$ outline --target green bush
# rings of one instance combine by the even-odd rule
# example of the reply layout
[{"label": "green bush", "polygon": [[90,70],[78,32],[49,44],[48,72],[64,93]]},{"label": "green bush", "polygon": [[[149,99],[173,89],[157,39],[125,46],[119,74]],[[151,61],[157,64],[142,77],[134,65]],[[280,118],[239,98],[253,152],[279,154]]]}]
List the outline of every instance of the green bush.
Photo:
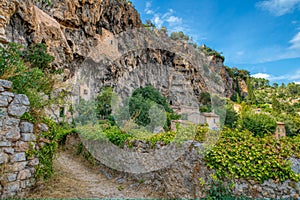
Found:
[{"label": "green bush", "polygon": [[207,136],[205,135],[209,133],[209,129],[207,125],[197,125],[196,127],[196,131],[194,140],[199,142],[203,142],[205,141]]},{"label": "green bush", "polygon": [[48,132],[43,132],[38,135],[38,139],[41,138],[48,141],[38,150],[36,150],[32,148],[26,152],[28,157],[38,157],[39,159],[39,163],[36,169],[37,169],[35,176],[44,180],[46,180],[50,178],[53,174],[54,173],[53,164],[54,155],[56,151],[59,144],[64,144],[66,140],[67,135],[69,135],[75,133],[75,130],[68,125],[69,124],[59,125],[57,124],[52,120],[44,118],[42,122],[46,124],[49,128]]},{"label": "green bush", "polygon": [[113,126],[103,132],[105,132],[105,135],[109,141],[118,146],[123,147],[126,141],[132,137],[131,135],[121,130],[116,126]]},{"label": "green bush", "polygon": [[27,50],[23,52],[23,57],[25,62],[29,62],[33,67],[43,70],[43,71],[56,72],[55,70],[51,70],[51,67],[49,70],[49,66],[50,64],[54,59],[52,56],[47,53],[47,47],[46,45],[41,43],[37,43],[29,47]]},{"label": "green bush", "polygon": [[300,138],[293,139],[289,138],[285,138],[281,140],[277,140],[272,136],[263,137],[263,138],[253,136],[250,132],[246,131],[239,132],[238,130],[231,130],[227,129],[222,132],[221,137],[214,147],[206,154],[205,159],[209,167],[216,170],[216,174],[219,178],[224,177],[240,178],[253,179],[262,183],[265,180],[271,179],[282,182],[288,179],[298,181],[300,176],[294,173],[291,169],[290,164],[286,159],[293,156],[299,156],[299,143],[296,141]]},{"label": "green bush", "polygon": [[43,114],[44,108],[50,105],[57,104],[63,99],[66,94],[64,93],[59,93],[59,95],[53,96],[54,87],[57,81],[56,77],[55,75],[59,72],[51,69],[50,63],[53,61],[53,57],[47,53],[45,44],[35,44],[28,48],[23,47],[14,43],[11,43],[0,48],[0,79],[6,79],[13,82],[13,92],[27,95],[29,99],[30,103],[30,115],[35,118],[39,120],[43,119]]},{"label": "green bush", "polygon": [[[158,90],[157,90],[153,87],[149,85],[148,86],[141,88],[136,89],[133,93],[130,99],[129,104],[129,110],[130,116],[135,119],[135,121],[137,124],[145,127],[150,124],[151,120],[149,115],[149,111],[151,107],[157,105],[155,104],[162,106],[163,108],[166,112],[167,117],[165,125],[169,126],[172,119],[177,119],[179,118],[170,107],[165,97],[160,94]],[[168,129],[168,127],[165,128]]]},{"label": "green bush", "polygon": [[256,114],[249,112],[245,112],[247,113],[242,114],[238,123],[240,127],[241,130],[248,130],[254,134],[254,136],[258,136],[263,137],[266,135],[270,135],[274,134],[277,126],[276,122],[274,118],[267,114]]},{"label": "green bush", "polygon": [[101,117],[106,116],[106,117],[111,114],[111,104],[113,93],[113,88],[111,87],[103,87],[101,90],[100,94],[97,97],[96,103],[97,105],[97,113],[98,117]]},{"label": "green bush", "polygon": [[169,131],[165,133],[154,134],[153,136],[153,133],[150,137],[146,138],[147,143],[148,142],[154,147],[157,142],[162,142],[167,145],[167,144],[171,143],[174,139],[176,135],[176,132]]}]

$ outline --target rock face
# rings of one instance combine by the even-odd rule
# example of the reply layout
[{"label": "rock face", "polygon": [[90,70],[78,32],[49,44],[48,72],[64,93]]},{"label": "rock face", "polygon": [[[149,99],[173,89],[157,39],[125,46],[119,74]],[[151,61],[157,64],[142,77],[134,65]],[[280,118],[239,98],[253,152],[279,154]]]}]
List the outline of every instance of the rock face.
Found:
[{"label": "rock face", "polygon": [[33,124],[25,121],[20,121],[20,116],[24,114],[29,109],[30,103],[28,100],[27,96],[20,94],[14,94],[9,91],[13,83],[4,80],[0,80],[0,88],[4,89],[0,93],[0,166],[1,170],[0,183],[0,198],[5,198],[24,195],[24,192],[29,190],[35,183],[34,172],[35,174],[35,167],[39,162],[38,158],[27,158],[26,153],[30,148],[34,148],[35,140],[35,136],[33,132]]},{"label": "rock face", "polygon": [[[183,94],[182,88],[186,88],[188,94],[198,97],[199,93],[216,89],[218,82],[215,77],[203,77],[204,70],[208,68],[211,74],[218,74],[223,73],[222,78],[221,90],[226,96],[230,96],[234,91],[232,86],[233,82],[226,75],[226,71],[222,70],[223,64],[222,60],[212,56],[208,56],[201,54],[196,57],[195,51],[190,48],[178,48],[181,46],[187,46],[187,44],[181,42],[178,44],[166,39],[165,33],[156,37],[161,40],[149,40],[148,35],[142,36],[130,32],[130,30],[142,28],[142,24],[137,12],[130,3],[124,0],[77,0],[73,1],[69,0],[63,1],[53,0],[51,5],[44,3],[38,3],[32,0],[19,1],[15,3],[17,9],[13,15],[14,9],[6,12],[6,26],[2,26],[5,31],[5,35],[8,41],[19,43],[28,46],[32,44],[41,42],[47,44],[49,53],[56,57],[52,67],[65,69],[65,79],[74,80],[73,78],[79,73],[83,63],[95,49],[100,53],[122,56],[117,59],[113,67],[109,67],[104,71],[109,71],[110,80],[106,80],[103,84],[110,85],[119,84],[131,80],[128,87],[124,89],[128,92],[144,84],[141,80],[148,80],[138,76],[137,74],[142,74],[150,68],[142,68],[141,64],[150,64],[152,61],[156,65],[166,65],[158,69],[154,67],[148,74],[162,83],[156,84],[149,80],[148,82],[152,83],[167,95],[174,100],[174,92],[179,91]],[[180,87],[176,82],[172,92],[166,92],[168,89],[168,79],[173,79],[169,76],[165,76],[164,72],[171,73],[171,68],[175,69],[173,78],[179,80],[185,79]],[[118,43],[122,37],[121,41],[128,43],[128,35],[132,38],[132,44],[136,45],[135,53],[128,53],[123,50],[128,49],[124,43]],[[107,79],[108,73],[105,74],[97,72],[98,79]],[[170,43],[163,48],[153,45],[155,43]],[[184,57],[190,55],[191,62]],[[96,91],[100,91],[101,85],[98,85]],[[185,100],[178,93],[181,102]],[[134,80],[129,79],[134,72]],[[7,0],[2,0],[8,4],[12,4]],[[191,77],[187,77],[189,73],[194,73]],[[138,49],[142,49],[142,52],[137,52]],[[126,61],[120,61],[123,57]],[[170,49],[169,46],[176,46]],[[155,31],[151,34],[157,34]],[[208,79],[213,80],[210,83]]]},{"label": "rock face", "polygon": [[6,36],[5,32],[7,24],[9,23],[10,19],[10,18],[15,12],[18,5],[18,1],[16,0],[11,0],[13,1],[7,0],[1,0],[0,3],[0,9],[1,7],[0,14],[0,43],[6,43],[8,42]]},{"label": "rock face", "polygon": [[[138,13],[127,1],[107,0],[69,0],[65,1],[53,0],[51,5],[44,3],[37,3],[31,0],[24,1],[20,1],[19,8],[10,19],[9,24],[6,28],[6,36],[9,41],[18,43],[27,46],[36,43],[44,43],[48,45],[48,50],[55,58],[54,67],[75,70],[89,53],[91,48],[98,44],[102,34],[102,28],[116,34],[132,27],[141,27],[141,22]],[[7,13],[13,14],[13,11]],[[6,3],[11,2],[7,0]]]}]

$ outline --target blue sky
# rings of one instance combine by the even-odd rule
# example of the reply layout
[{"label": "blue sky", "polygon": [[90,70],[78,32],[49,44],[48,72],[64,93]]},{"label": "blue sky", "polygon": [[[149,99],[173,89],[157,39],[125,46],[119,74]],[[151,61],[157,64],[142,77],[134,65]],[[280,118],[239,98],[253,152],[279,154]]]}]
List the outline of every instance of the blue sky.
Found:
[{"label": "blue sky", "polygon": [[144,23],[148,19],[152,20],[157,27],[166,26],[169,32],[176,31],[182,31],[193,37],[193,38],[199,45],[204,44],[222,53],[225,57],[225,65],[246,69],[250,71],[253,76],[268,78],[271,82],[300,82],[300,0],[184,0],[150,0],[146,1],[138,0],[132,0],[133,4],[140,14]]}]

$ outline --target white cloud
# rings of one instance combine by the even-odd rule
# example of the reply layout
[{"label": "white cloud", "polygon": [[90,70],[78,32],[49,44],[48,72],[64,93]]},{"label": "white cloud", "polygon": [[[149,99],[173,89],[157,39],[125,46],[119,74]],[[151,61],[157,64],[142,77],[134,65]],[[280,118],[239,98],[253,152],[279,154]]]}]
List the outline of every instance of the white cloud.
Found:
[{"label": "white cloud", "polygon": [[161,17],[157,14],[153,17],[153,21],[154,23],[157,27],[161,27],[163,25],[164,21],[165,20],[161,19]]},{"label": "white cloud", "polygon": [[292,44],[291,45],[290,48],[293,49],[300,49],[300,32],[298,32],[293,38],[293,39],[288,42]]},{"label": "white cloud", "polygon": [[168,9],[167,12],[163,13],[160,13],[152,9],[152,5],[151,1],[147,1],[149,2],[146,2],[145,10],[144,10],[146,14],[151,15],[152,15],[152,20],[156,27],[160,28],[164,25],[169,25],[169,27],[172,27],[172,30],[178,30],[178,29],[182,30],[182,18],[179,17],[175,15],[175,11],[172,9]]},{"label": "white cloud", "polygon": [[244,55],[244,51],[240,51],[236,52],[237,57],[238,56],[240,56]]},{"label": "white cloud", "polygon": [[182,21],[182,19],[178,17],[172,16],[171,16],[167,19],[165,20],[169,23],[181,23]]},{"label": "white cloud", "polygon": [[268,74],[262,73],[258,73],[251,76],[255,78],[260,78],[269,79],[270,77],[270,75]]},{"label": "white cloud", "polygon": [[146,14],[154,14],[154,12],[151,8],[151,2],[146,2],[146,6],[145,10],[144,10]]},{"label": "white cloud", "polygon": [[289,80],[295,80],[300,79],[300,70],[297,71],[293,74],[289,76]]},{"label": "white cloud", "polygon": [[297,9],[300,9],[300,0],[266,0],[259,2],[255,5],[260,9],[269,11],[270,13],[276,16],[281,16],[292,12]]},{"label": "white cloud", "polygon": [[300,70],[298,70],[291,74],[287,74],[279,76],[275,76],[271,74],[263,73],[259,73],[252,75],[252,77],[257,78],[262,78],[272,81],[283,81],[294,82],[298,84],[300,83],[300,81],[294,81],[296,80],[300,80]]}]

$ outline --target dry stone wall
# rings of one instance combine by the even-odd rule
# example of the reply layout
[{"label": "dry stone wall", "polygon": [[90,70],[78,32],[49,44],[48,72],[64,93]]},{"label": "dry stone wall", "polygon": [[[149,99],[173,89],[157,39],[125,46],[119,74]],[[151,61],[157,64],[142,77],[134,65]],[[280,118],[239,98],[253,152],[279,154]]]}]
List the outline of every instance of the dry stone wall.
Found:
[{"label": "dry stone wall", "polygon": [[[205,197],[205,193],[210,188],[209,184],[212,180],[211,175],[214,174],[214,170],[208,168],[206,164],[202,153],[203,147],[203,143],[194,142],[191,146],[191,148],[177,160],[167,168],[145,174],[127,174],[124,176],[140,180],[144,180],[144,183],[152,186],[154,190],[161,193],[165,198],[200,198]],[[234,180],[224,180],[224,184],[230,188],[233,195],[254,198],[294,199],[300,199],[300,182],[297,182],[289,180],[282,182],[277,182],[273,180],[267,180],[262,183],[252,180],[236,179]],[[151,151],[149,145],[142,141],[136,141],[131,150],[143,153]],[[300,173],[300,159],[292,158],[290,160],[292,164],[291,167],[295,173]],[[164,147],[160,145],[156,145],[156,150]],[[234,187],[230,187],[231,183],[234,183]]]},{"label": "dry stone wall", "polygon": [[15,94],[10,91],[12,84],[11,82],[4,80],[0,80],[0,198],[4,198],[18,196],[23,196],[35,183],[35,179],[34,177],[36,169],[35,167],[39,162],[38,158],[28,158],[25,152],[34,147],[36,138],[34,134],[34,124],[21,120],[20,118],[25,112],[29,111],[30,103],[26,95],[20,94]]},{"label": "dry stone wall", "polygon": [[[185,153],[172,163],[166,167],[146,173],[129,173],[112,169],[99,162],[99,171],[109,179],[113,177],[118,177],[118,180],[126,181],[130,181],[134,180],[141,183],[150,190],[155,192],[165,198],[170,199],[184,198],[189,199],[206,198],[207,191],[210,190],[215,170],[209,168],[206,164],[203,152],[204,148],[203,143],[193,141]],[[283,182],[279,182],[272,180],[267,180],[262,183],[253,180],[237,179],[224,179],[222,181],[225,186],[230,189],[231,193],[235,196],[249,197],[255,199],[300,199],[300,181],[298,182],[287,180]],[[167,146],[162,142],[156,144],[155,148],[152,148],[150,144],[145,141],[139,140],[135,140],[129,147],[126,143],[123,150],[141,155],[147,158],[147,154],[167,148]],[[74,152],[82,141],[77,135],[71,135],[67,137],[66,147],[70,149],[70,145]],[[296,173],[300,173],[300,159],[295,158],[291,158],[291,168]],[[132,162],[128,158],[127,163]]]}]

